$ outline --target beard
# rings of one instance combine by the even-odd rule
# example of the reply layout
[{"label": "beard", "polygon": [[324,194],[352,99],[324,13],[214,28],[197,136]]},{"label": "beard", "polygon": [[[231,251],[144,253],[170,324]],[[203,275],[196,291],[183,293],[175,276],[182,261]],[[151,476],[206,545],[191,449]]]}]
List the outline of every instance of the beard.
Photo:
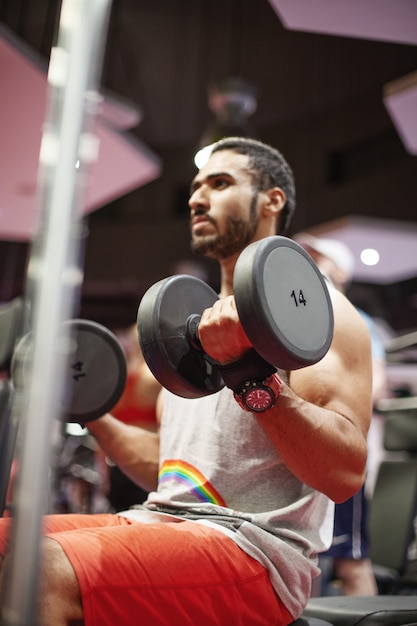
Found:
[{"label": "beard", "polygon": [[224,259],[241,252],[252,239],[256,231],[258,220],[253,218],[249,222],[239,218],[235,218],[229,216],[226,221],[226,225],[224,234],[217,233],[210,235],[200,237],[192,240],[191,245],[192,251],[198,255],[220,260]]}]

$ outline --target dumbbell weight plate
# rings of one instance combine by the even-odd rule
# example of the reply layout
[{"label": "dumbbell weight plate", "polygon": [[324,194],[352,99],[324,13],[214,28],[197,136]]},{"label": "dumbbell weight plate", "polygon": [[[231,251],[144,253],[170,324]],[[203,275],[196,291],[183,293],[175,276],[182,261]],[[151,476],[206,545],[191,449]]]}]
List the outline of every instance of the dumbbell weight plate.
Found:
[{"label": "dumbbell weight plate", "polygon": [[272,236],[250,244],[239,256],[234,272],[234,293],[239,316],[246,333],[256,350],[265,360],[279,368],[289,370],[298,369],[315,363],[322,359],[329,349],[333,334],[333,310],[325,280],[309,255],[299,244],[283,236]]},{"label": "dumbbell weight plate", "polygon": [[[64,333],[57,343],[57,355],[65,358],[63,395],[58,400],[57,410],[64,421],[86,423],[102,416],[113,408],[119,399],[125,387],[127,375],[127,370],[124,352],[116,336],[103,326],[90,320],[76,319],[64,322]],[[12,363],[12,377],[16,385],[24,385],[27,380],[27,369],[30,363],[32,346],[31,334],[27,334],[20,341],[16,347]]]},{"label": "dumbbell weight plate", "polygon": [[209,286],[198,278],[187,275],[174,275],[158,282],[151,286],[144,295],[138,308],[137,323],[139,340],[143,355],[152,373],[163,386],[174,394],[187,398],[196,398],[214,393],[224,386],[219,372],[204,352],[192,345],[187,333],[187,319],[193,315],[201,315],[204,309],[211,307],[218,298],[216,292]]},{"label": "dumbbell weight plate", "polygon": [[127,375],[126,359],[122,348],[116,336],[105,327],[89,320],[72,320],[67,322],[70,326],[71,339],[68,364],[65,374],[69,392],[67,400],[63,402],[62,411],[64,421],[86,423],[102,416],[113,408],[121,396],[126,385]]}]

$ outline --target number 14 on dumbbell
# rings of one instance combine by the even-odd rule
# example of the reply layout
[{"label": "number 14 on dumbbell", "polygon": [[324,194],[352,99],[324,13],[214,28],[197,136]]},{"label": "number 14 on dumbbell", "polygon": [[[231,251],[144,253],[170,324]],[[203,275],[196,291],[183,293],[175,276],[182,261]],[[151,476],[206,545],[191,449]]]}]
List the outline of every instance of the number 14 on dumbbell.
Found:
[{"label": "number 14 on dumbbell", "polygon": [[297,295],[294,290],[291,292],[291,296],[294,300],[296,306],[302,305],[306,306],[306,304],[307,304],[303,293],[301,289],[300,290],[298,296]]},{"label": "number 14 on dumbbell", "polygon": [[[293,370],[317,363],[328,352],[333,336],[333,309],[325,280],[308,253],[297,243],[283,236],[272,236],[250,244],[241,254],[236,264],[233,284],[235,301],[242,326],[257,353],[266,361],[275,367],[285,370]],[[139,305],[137,322],[140,345],[145,359],[152,372],[162,385],[175,394],[189,399],[218,392],[224,385],[218,366],[199,348],[196,338],[199,317],[205,309],[211,307],[218,298],[214,290],[201,280],[187,275],[174,275],[158,282],[148,289]]]}]

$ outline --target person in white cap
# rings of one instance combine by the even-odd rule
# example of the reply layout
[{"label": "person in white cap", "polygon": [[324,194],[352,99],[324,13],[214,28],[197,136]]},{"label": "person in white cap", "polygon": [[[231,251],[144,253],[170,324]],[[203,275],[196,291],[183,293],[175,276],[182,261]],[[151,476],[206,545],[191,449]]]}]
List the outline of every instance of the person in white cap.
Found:
[{"label": "person in white cap", "polygon": [[[369,549],[366,525],[367,521],[367,503],[364,486],[358,493],[342,504],[335,504],[335,522],[333,542],[329,550],[323,554],[322,561],[323,567],[330,556],[332,561],[332,571],[330,577],[341,582],[341,590],[344,595],[377,595],[377,588],[369,555]],[[347,245],[340,241],[329,238],[318,238],[308,233],[301,233],[294,236],[294,240],[304,247],[313,259],[323,274],[336,288],[345,293],[353,277],[354,265],[354,257]],[[358,309],[367,323],[371,336],[373,367],[373,405],[385,394],[386,387],[385,364],[385,354],[382,342],[375,330],[375,324],[370,316]]]},{"label": "person in white cap", "polygon": [[304,247],[312,257],[322,272],[340,291],[345,292],[353,277],[354,265],[354,258],[352,253],[348,247],[342,242],[331,238],[318,238],[307,233],[301,233],[298,235],[294,236],[294,240]]}]

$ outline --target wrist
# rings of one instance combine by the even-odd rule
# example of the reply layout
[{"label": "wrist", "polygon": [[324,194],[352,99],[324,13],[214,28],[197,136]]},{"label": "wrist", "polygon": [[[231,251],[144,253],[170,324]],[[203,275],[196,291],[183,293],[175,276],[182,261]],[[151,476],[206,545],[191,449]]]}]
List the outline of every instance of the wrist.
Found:
[{"label": "wrist", "polygon": [[276,368],[260,356],[254,349],[250,349],[237,361],[228,364],[222,365],[218,367],[219,371],[226,386],[233,390],[235,393],[239,393],[246,381],[253,379],[261,381],[267,378],[276,372]]},{"label": "wrist", "polygon": [[274,406],[281,392],[283,383],[278,374],[276,372],[271,375],[261,380],[257,379],[249,379],[244,382],[239,391],[234,393],[234,397],[238,404],[246,411],[256,413],[262,413],[268,410]]}]

